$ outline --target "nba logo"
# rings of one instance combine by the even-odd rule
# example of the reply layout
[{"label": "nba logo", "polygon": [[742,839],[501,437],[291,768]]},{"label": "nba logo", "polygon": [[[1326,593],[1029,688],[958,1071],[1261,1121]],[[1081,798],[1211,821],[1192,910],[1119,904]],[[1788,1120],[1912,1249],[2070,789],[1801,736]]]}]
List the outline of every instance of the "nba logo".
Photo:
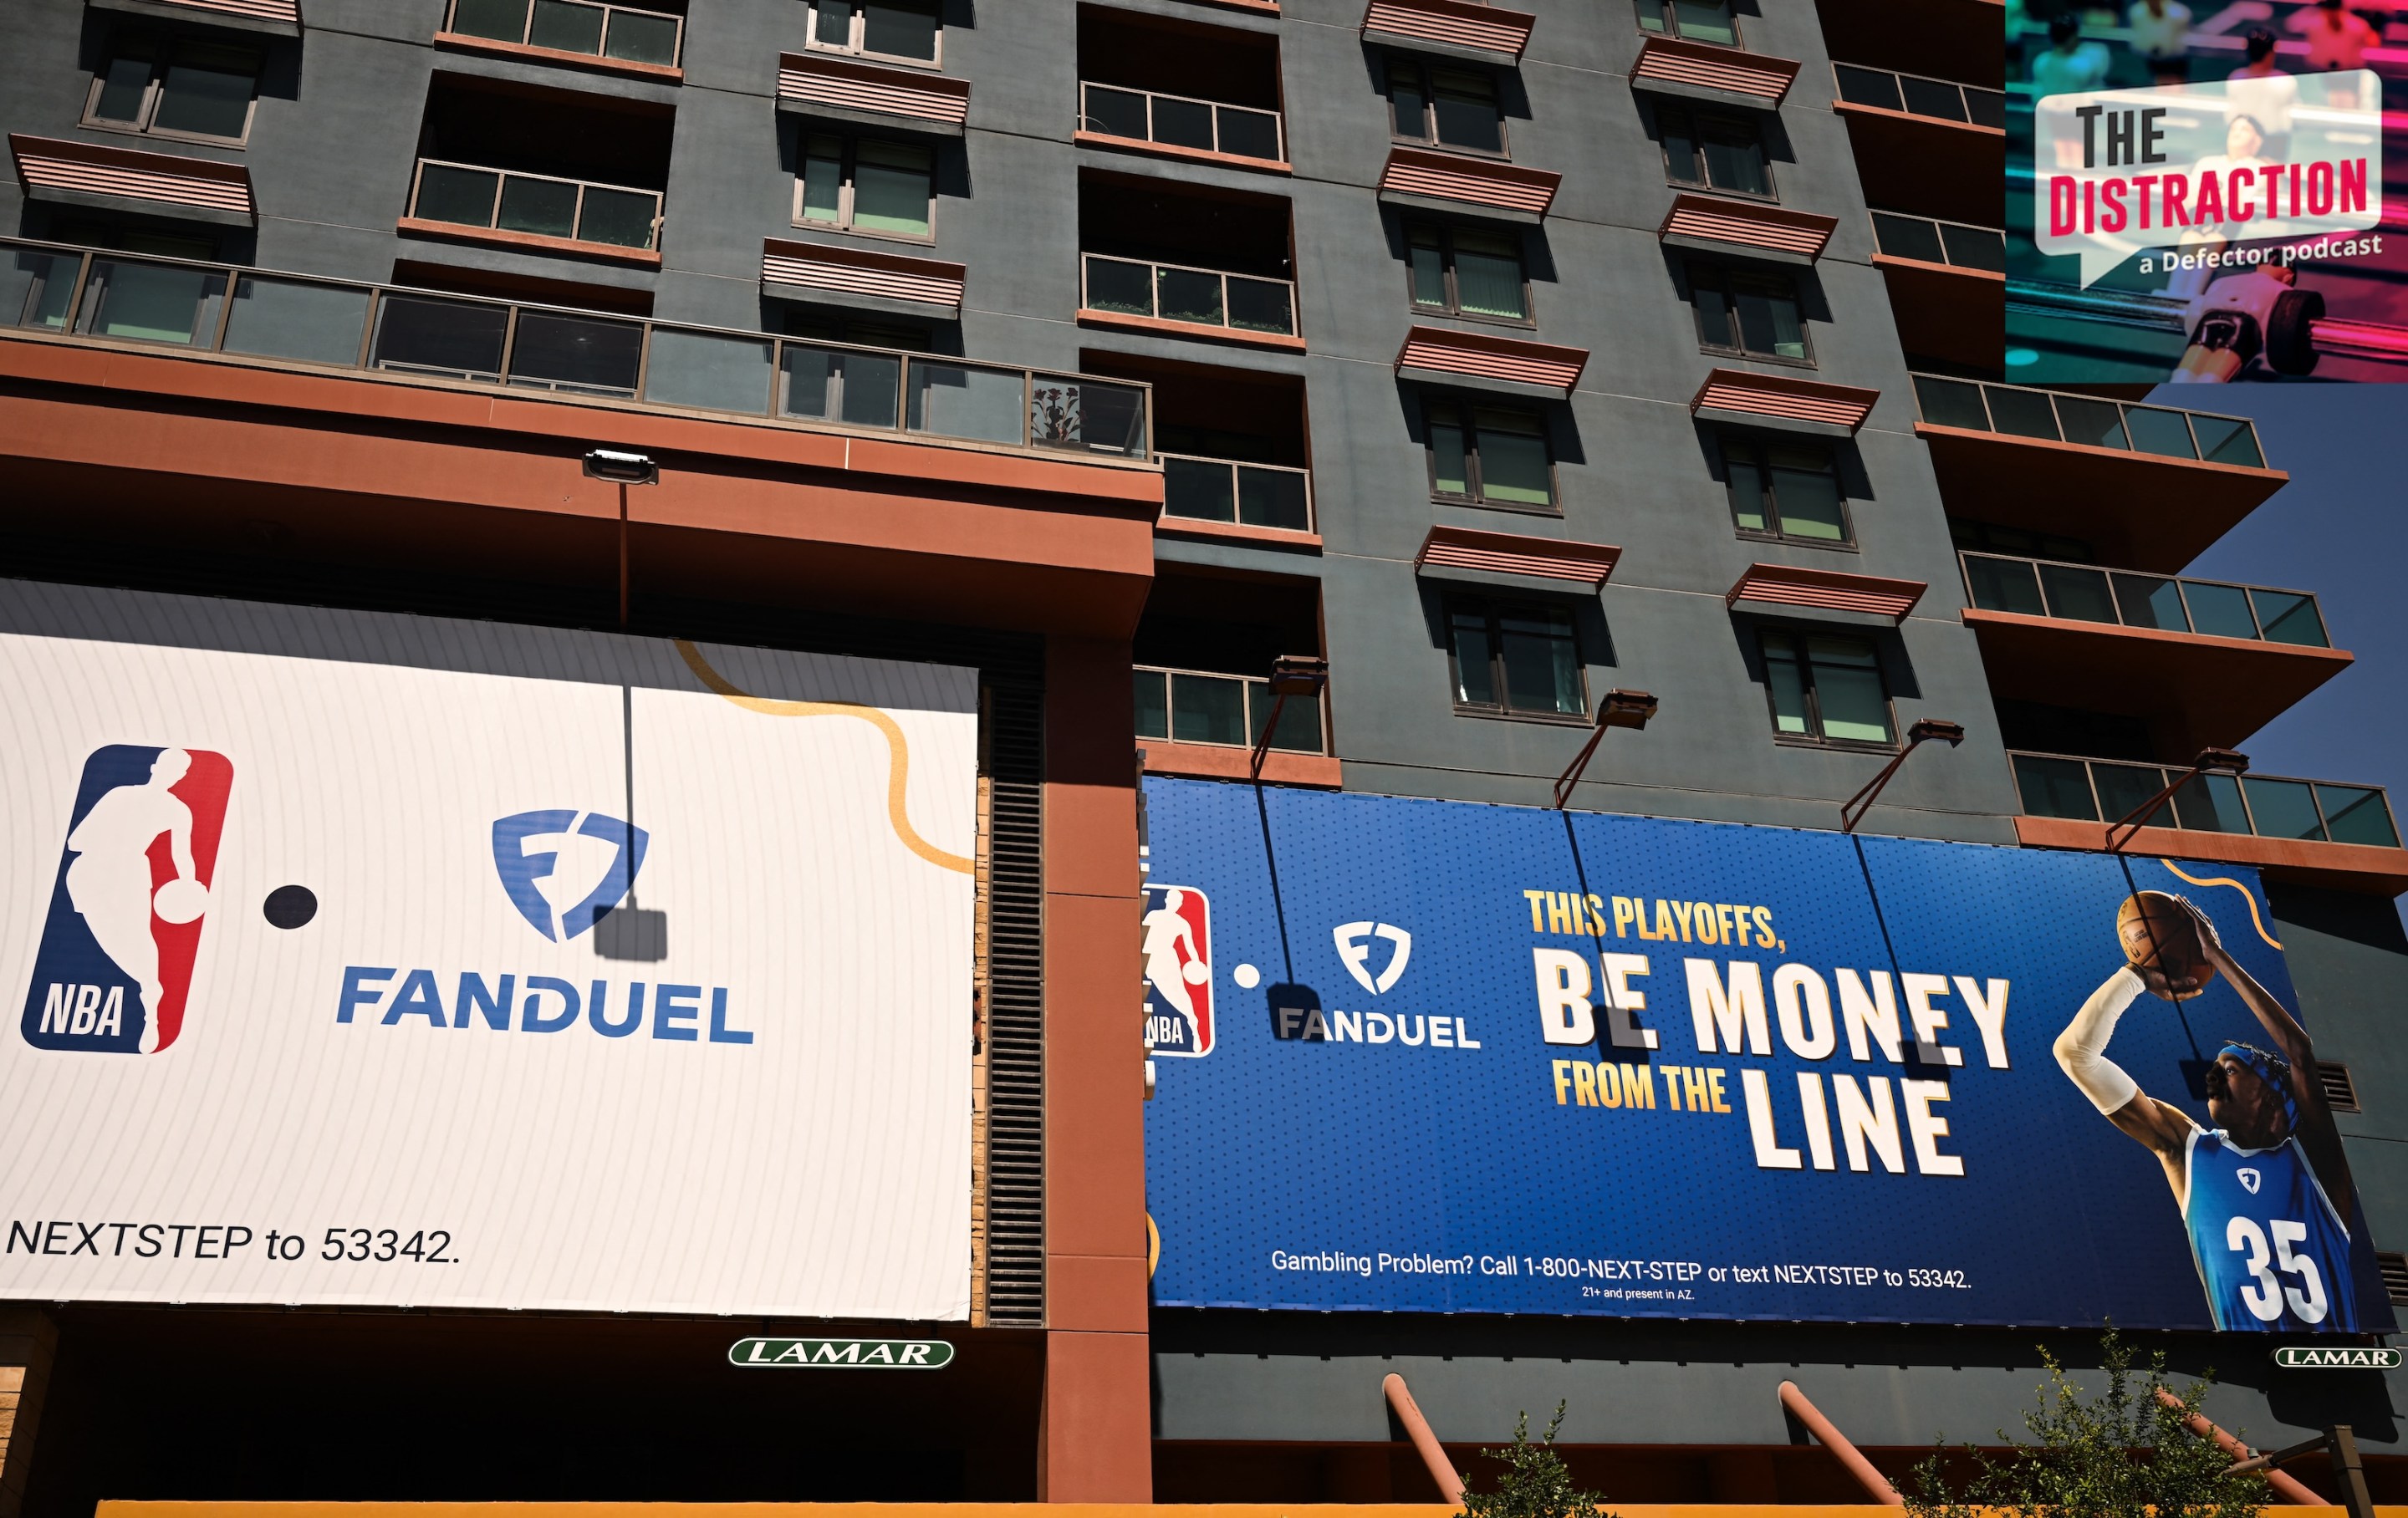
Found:
[{"label": "nba logo", "polygon": [[1210,1053],[1215,1043],[1209,903],[1203,892],[1188,887],[1147,885],[1141,938],[1146,980],[1145,1024],[1154,1054],[1173,1057],[1200,1057]]},{"label": "nba logo", "polygon": [[197,750],[111,744],[88,756],[77,794],[21,1024],[25,1041],[43,1050],[149,1053],[165,1050],[179,1037],[210,890],[232,777],[231,764],[222,754]]}]

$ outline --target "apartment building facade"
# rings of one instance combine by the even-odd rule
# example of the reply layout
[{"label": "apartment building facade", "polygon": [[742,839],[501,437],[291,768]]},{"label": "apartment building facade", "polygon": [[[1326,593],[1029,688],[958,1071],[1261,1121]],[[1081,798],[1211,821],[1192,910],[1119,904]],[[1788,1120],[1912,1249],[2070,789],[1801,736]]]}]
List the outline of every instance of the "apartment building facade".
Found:
[{"label": "apartment building facade", "polygon": [[[1964,729],[1899,767],[1862,828],[1890,838],[2100,854],[2115,820],[2345,668],[2308,594],[2182,580],[2183,566],[2285,483],[2245,421],[2003,384],[1997,7],[1924,0],[1912,21],[1860,0],[13,0],[0,297],[10,579],[156,596],[613,633],[977,669],[981,742],[972,1291],[967,1322],[805,1324],[692,1314],[26,1301],[0,1310],[0,1357],[21,1382],[0,1514],[68,1512],[102,1497],[1413,1500],[1435,1489],[1380,1388],[1398,1371],[1458,1460],[1565,1398],[1577,1466],[1623,1500],[1853,1501],[1857,1489],[1774,1396],[1794,1380],[1894,1474],[1934,1437],[2012,1426],[2032,1381],[2032,1331],[1856,1323],[1283,1311],[1153,1305],[1140,940],[1140,795],[1166,780],[1825,831],[1923,721]],[[2200,777],[2129,849],[2258,868],[2380,1248],[2408,1235],[2381,1019],[2408,968],[2391,903],[2408,866],[2379,790],[2222,774]],[[2343,1419],[2386,1451],[2387,1383],[2331,1376],[2302,1390],[2220,1336],[2159,1335],[2177,1365],[2223,1372],[2212,1412],[2257,1436]],[[733,1336],[909,1333],[957,1344],[940,1376],[776,1375],[729,1367]],[[1612,690],[1656,698],[1643,731],[1598,733]]]}]

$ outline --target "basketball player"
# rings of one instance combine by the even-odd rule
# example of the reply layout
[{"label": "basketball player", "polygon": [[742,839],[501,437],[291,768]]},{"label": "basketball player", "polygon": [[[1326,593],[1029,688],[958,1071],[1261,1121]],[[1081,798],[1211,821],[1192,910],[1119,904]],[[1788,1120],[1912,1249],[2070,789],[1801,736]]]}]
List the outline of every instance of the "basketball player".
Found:
[{"label": "basketball player", "polygon": [[1177,1011],[1190,1025],[1190,1052],[1200,1051],[1204,1045],[1202,1030],[1194,1007],[1186,971],[1192,967],[1199,967],[1202,956],[1196,943],[1193,928],[1179,909],[1185,896],[1180,888],[1167,888],[1161,906],[1145,914],[1141,924],[1146,979],[1165,1004]]},{"label": "basketball player", "polygon": [[178,881],[199,887],[191,847],[193,818],[190,809],[168,789],[184,777],[193,762],[185,751],[170,748],[157,754],[147,784],[117,786],[98,796],[67,838],[66,848],[77,855],[64,873],[67,896],[104,954],[136,983],[144,1015],[139,1052],[155,1053],[160,1036],[158,1010],[162,995],[158,946],[152,935],[153,897],[150,848],[165,834]]},{"label": "basketball player", "polygon": [[2055,1043],[2055,1056],[2071,1080],[2115,1126],[2157,1155],[2185,1219],[2196,1264],[2218,1329],[2355,1331],[2358,1325],[2349,1222],[2335,1199],[2356,1212],[2356,1197],[2340,1135],[2314,1074],[2313,1053],[2305,1029],[2223,948],[2212,924],[2186,899],[2176,898],[2194,924],[2206,965],[2229,980],[2275,1047],[2274,1053],[2239,1042],[2225,1045],[2205,1076],[2212,1129],[2203,1129],[2181,1110],[2148,1096],[2103,1053],[2123,1012],[2143,990],[2172,1001],[2178,989],[2159,967],[2121,967],[2086,1003]]}]

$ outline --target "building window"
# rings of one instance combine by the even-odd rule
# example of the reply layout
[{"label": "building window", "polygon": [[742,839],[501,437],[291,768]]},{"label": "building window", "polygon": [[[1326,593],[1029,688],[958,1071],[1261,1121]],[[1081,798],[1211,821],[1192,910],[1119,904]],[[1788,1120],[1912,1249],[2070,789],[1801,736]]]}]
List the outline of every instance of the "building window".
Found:
[{"label": "building window", "polygon": [[1701,347],[1705,351],[1812,363],[1795,285],[1786,278],[1707,265],[1690,265],[1689,275]]},{"label": "building window", "polygon": [[1450,645],[1456,707],[1461,709],[1544,718],[1582,718],[1585,712],[1584,684],[1571,611],[1561,606],[1466,599],[1449,603]]},{"label": "building window", "polygon": [[1430,224],[1408,226],[1412,302],[1416,309],[1455,315],[1529,322],[1529,302],[1519,237],[1512,235]]},{"label": "building window", "polygon": [[1863,639],[1766,631],[1760,641],[1775,732],[1781,739],[1847,746],[1895,747],[1895,726],[1875,649]]},{"label": "building window", "polygon": [[184,39],[166,41],[137,37],[117,39],[106,64],[90,85],[84,124],[159,136],[238,143],[246,139],[255,99],[260,56],[248,50]]},{"label": "building window", "polygon": [[1724,193],[1771,197],[1774,190],[1760,133],[1754,121],[1667,103],[1656,107],[1656,117],[1669,180],[1678,184],[1691,185]]},{"label": "building window", "polygon": [[1425,408],[1433,494],[1436,497],[1519,509],[1551,509],[1555,505],[1552,465],[1542,420],[1535,414],[1497,407],[1470,405],[1454,401],[1433,401]]},{"label": "building window", "polygon": [[1737,46],[1740,40],[1730,0],[1637,0],[1639,23],[1642,30],[1681,39]]},{"label": "building window", "polygon": [[1744,437],[1726,437],[1721,444],[1735,524],[1742,535],[1827,544],[1846,544],[1852,537],[1833,456],[1824,448]]},{"label": "building window", "polygon": [[940,64],[941,31],[937,0],[812,0],[807,39],[809,48],[932,66]]},{"label": "building window", "polygon": [[1388,68],[1395,136],[1400,139],[1428,143],[1444,148],[1503,156],[1507,150],[1505,130],[1494,79],[1479,72],[1427,65],[1418,60],[1394,59]]},{"label": "building window", "polygon": [[927,149],[881,141],[812,134],[804,144],[804,169],[797,181],[795,218],[797,225],[821,225],[922,240],[932,238],[933,156]]}]

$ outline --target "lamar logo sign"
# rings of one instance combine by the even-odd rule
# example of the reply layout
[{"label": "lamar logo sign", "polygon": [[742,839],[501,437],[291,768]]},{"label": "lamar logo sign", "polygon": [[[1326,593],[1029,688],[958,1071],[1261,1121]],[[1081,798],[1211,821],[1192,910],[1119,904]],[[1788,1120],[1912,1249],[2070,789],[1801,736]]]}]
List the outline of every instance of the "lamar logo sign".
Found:
[{"label": "lamar logo sign", "polygon": [[886,1368],[939,1368],[950,1363],[955,1353],[953,1344],[939,1340],[869,1340],[752,1338],[738,1340],[728,1351],[729,1363],[741,1367]]},{"label": "lamar logo sign", "polygon": [[2376,1347],[2344,1347],[2323,1348],[2287,1347],[2274,1351],[2273,1359],[2278,1366],[2288,1368],[2317,1368],[2394,1369],[2402,1365],[2402,1353],[2399,1349]]}]

